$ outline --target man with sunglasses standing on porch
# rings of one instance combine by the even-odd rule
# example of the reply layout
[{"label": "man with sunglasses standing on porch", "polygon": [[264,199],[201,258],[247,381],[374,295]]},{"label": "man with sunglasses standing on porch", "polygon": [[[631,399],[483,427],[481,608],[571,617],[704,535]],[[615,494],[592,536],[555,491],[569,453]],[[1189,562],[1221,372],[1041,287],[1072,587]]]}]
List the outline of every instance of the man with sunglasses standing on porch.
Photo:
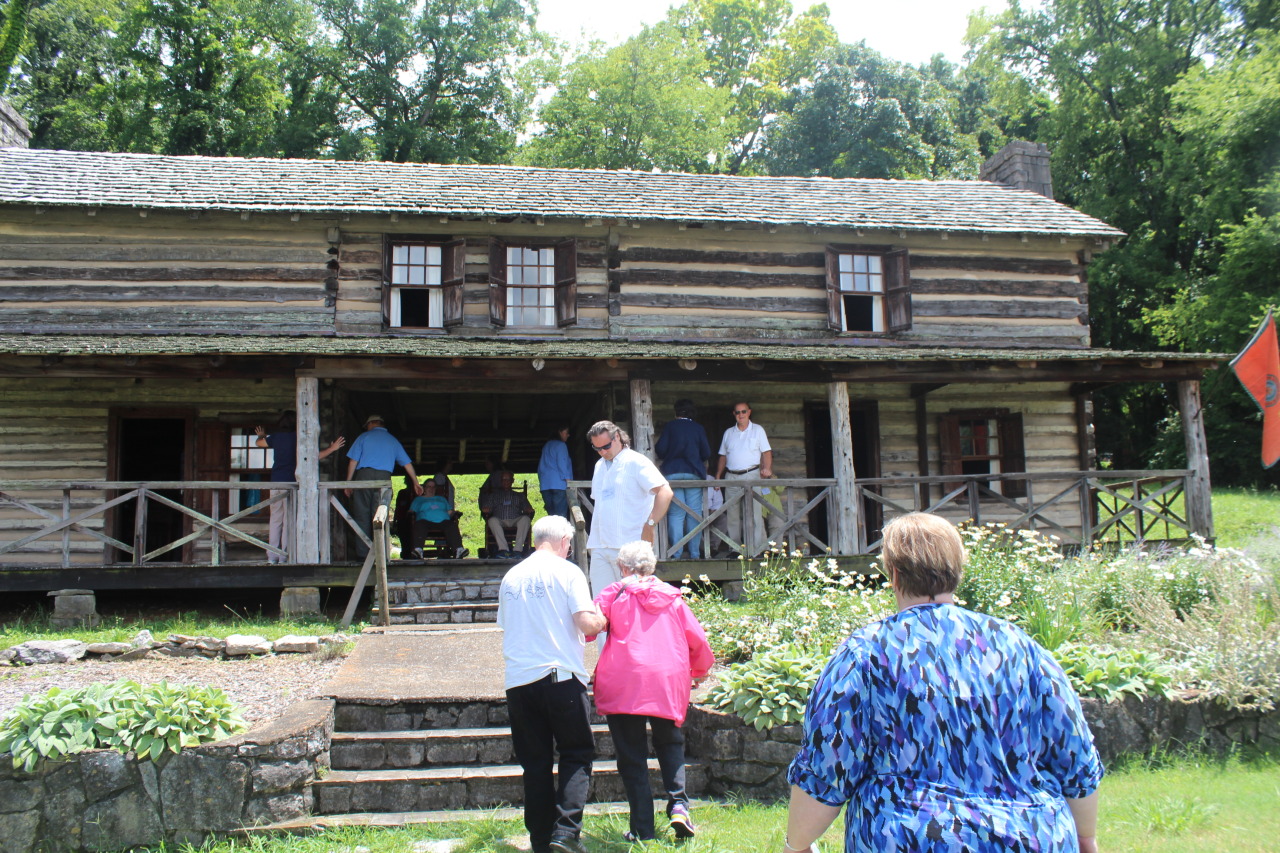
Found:
[{"label": "man with sunglasses standing on porch", "polygon": [[[764,429],[751,421],[751,407],[743,400],[732,405],[735,424],[723,433],[715,479],[769,479],[772,475],[773,454]],[[725,504],[737,498],[738,504],[727,510],[729,537],[735,541],[743,544],[743,556],[755,556],[762,552],[765,544],[765,529],[761,504],[752,497],[752,489],[726,487],[724,492]],[[745,541],[748,523],[751,527],[751,542]]]},{"label": "man with sunglasses standing on porch", "polygon": [[587,546],[590,553],[590,583],[593,596],[597,595],[609,585],[622,579],[617,564],[618,548],[639,539],[653,544],[658,522],[665,516],[673,496],[672,489],[657,467],[649,458],[630,448],[629,436],[612,421],[596,422],[588,431],[588,440],[599,457],[592,477],[592,497],[594,508]]}]

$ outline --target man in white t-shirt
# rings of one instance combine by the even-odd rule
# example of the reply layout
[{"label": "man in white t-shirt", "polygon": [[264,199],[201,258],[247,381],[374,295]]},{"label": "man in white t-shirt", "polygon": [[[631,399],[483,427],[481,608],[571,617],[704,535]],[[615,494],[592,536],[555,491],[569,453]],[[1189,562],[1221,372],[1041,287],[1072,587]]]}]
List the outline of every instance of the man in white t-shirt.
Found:
[{"label": "man in white t-shirt", "polygon": [[599,421],[588,430],[588,440],[600,458],[596,463],[592,480],[593,515],[587,545],[590,552],[590,577],[593,594],[598,594],[621,577],[617,564],[618,549],[631,542],[642,540],[653,544],[657,524],[665,516],[673,496],[672,488],[653,462],[641,453],[631,449],[629,437],[612,421]]},{"label": "man in white t-shirt", "polygon": [[[751,422],[751,407],[745,402],[736,402],[732,408],[736,424],[723,433],[715,479],[769,479],[772,475],[772,452],[764,428]],[[763,552],[765,543],[765,531],[762,508],[747,489],[726,487],[724,493],[725,503],[732,503],[736,496],[740,502],[726,511],[729,536],[736,542],[743,543],[748,556],[753,556]],[[751,520],[751,541],[747,542],[744,537],[748,512]]]},{"label": "man in white t-shirt", "polygon": [[[580,837],[595,750],[590,721],[589,677],[584,662],[586,636],[599,633],[607,623],[592,599],[582,570],[566,559],[575,533],[572,524],[561,516],[545,516],[533,526],[534,553],[507,571],[500,588],[498,622],[504,632],[505,686],[514,750],[523,771],[525,823],[534,853],[586,853]],[[559,755],[559,793],[553,771],[557,751]]]}]

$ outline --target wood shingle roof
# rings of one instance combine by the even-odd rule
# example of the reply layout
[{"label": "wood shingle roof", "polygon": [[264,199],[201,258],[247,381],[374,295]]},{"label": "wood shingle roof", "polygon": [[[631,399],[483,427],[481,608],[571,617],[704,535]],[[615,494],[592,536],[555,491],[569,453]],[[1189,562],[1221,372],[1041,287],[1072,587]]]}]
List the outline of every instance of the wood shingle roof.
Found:
[{"label": "wood shingle roof", "polygon": [[307,213],[390,213],[464,217],[561,217],[777,225],[1116,238],[1123,233],[1098,220],[1035,193],[980,181],[935,181],[732,176],[492,166],[172,156],[0,148],[0,204]]}]

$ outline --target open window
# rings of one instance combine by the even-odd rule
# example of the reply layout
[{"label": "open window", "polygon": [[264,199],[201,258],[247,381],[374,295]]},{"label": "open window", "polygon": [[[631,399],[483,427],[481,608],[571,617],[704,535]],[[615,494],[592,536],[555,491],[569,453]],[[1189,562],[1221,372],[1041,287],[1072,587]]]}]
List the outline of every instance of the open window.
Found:
[{"label": "open window", "polygon": [[387,328],[404,329],[447,329],[461,324],[463,317],[463,289],[465,270],[465,241],[425,236],[415,237],[392,235],[386,238],[383,301],[384,322]]},{"label": "open window", "polygon": [[[943,475],[963,475],[1025,472],[1026,468],[1021,413],[1011,413],[1006,409],[955,411],[939,417],[939,437]],[[999,491],[1008,498],[1026,496],[1025,481],[1002,481]],[[948,490],[954,487],[948,483]]]},{"label": "open window", "polygon": [[490,321],[495,327],[546,328],[565,327],[576,324],[576,241],[571,239],[553,243],[520,242],[490,238]]},{"label": "open window", "polygon": [[906,250],[881,247],[831,246],[826,251],[826,275],[828,294],[829,326],[833,331],[879,333],[904,331],[912,327],[909,262]]}]

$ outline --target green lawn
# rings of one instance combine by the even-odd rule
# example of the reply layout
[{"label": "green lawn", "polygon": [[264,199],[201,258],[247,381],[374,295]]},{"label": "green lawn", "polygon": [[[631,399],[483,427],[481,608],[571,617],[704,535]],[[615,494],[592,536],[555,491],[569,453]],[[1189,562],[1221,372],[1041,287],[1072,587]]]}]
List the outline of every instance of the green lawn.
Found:
[{"label": "green lawn", "polygon": [[[1173,759],[1153,768],[1136,764],[1114,770],[1105,778],[1101,791],[1099,846],[1107,853],[1196,853],[1203,851],[1259,852],[1280,850],[1280,755],[1246,760]],[[303,837],[280,836],[220,842],[210,849],[223,853],[248,849],[265,853],[327,853],[364,847],[373,853],[401,853],[423,848],[430,840],[461,839],[460,851],[514,853],[523,831],[519,821],[489,821],[475,824],[438,824],[399,829],[356,829],[334,830]],[[679,846],[669,839],[645,845],[644,850],[696,853],[744,853],[781,849],[786,819],[786,805],[764,806],[750,802],[695,809],[699,837]],[[629,848],[619,839],[626,826],[625,816],[587,817],[585,837],[588,848],[599,853],[621,853]],[[827,834],[822,846],[826,852],[842,850],[843,818]]]},{"label": "green lawn", "polygon": [[1226,547],[1245,548],[1262,544],[1267,540],[1273,541],[1280,536],[1280,490],[1226,489],[1213,489],[1212,504],[1217,543]]}]

